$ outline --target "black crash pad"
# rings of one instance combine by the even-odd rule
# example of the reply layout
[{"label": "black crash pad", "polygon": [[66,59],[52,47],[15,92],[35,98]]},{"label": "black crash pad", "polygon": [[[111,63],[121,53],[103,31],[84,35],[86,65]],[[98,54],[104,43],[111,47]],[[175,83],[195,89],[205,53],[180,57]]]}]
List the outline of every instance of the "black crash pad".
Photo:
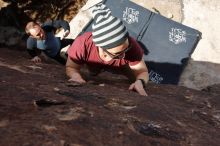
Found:
[{"label": "black crash pad", "polygon": [[[201,37],[201,33],[199,31],[155,13],[139,5],[128,0],[106,0],[102,2],[108,7],[112,10],[112,15],[122,19],[130,35],[136,39],[141,45],[144,49],[145,53],[144,58],[149,70],[149,74],[150,80],[156,83],[167,84],[178,84],[181,74],[187,62],[195,48]],[[84,32],[91,31],[93,20],[91,20],[82,31],[80,34]]]}]

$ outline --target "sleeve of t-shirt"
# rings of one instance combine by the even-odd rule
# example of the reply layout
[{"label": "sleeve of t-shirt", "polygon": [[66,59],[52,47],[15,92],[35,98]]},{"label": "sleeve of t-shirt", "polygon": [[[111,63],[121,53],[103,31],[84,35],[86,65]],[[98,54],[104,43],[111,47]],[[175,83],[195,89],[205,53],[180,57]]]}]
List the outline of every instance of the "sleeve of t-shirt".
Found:
[{"label": "sleeve of t-shirt", "polygon": [[54,21],[53,22],[53,26],[56,28],[60,28],[61,27],[65,30],[70,30],[70,27],[68,22],[64,20],[56,20]]},{"label": "sleeve of t-shirt", "polygon": [[40,54],[42,52],[40,50],[36,48],[36,40],[30,37],[28,38],[26,44],[27,42],[26,46],[27,44],[27,52],[28,52],[30,56],[34,57]]},{"label": "sleeve of t-shirt", "polygon": [[54,20],[56,21],[51,20],[50,21],[46,21],[46,22],[42,24],[42,28],[43,26],[45,30],[49,32],[53,31],[51,30],[55,31],[60,28],[62,27],[65,31],[68,30],[70,31],[70,27],[68,22],[64,20]]},{"label": "sleeve of t-shirt", "polygon": [[34,38],[29,37],[27,40],[26,45],[28,50],[33,50],[34,48],[35,46],[36,48],[36,40],[32,39]]},{"label": "sleeve of t-shirt", "polygon": [[139,44],[134,38],[130,38],[129,42],[131,47],[131,48],[127,53],[127,57],[126,57],[129,61],[129,65],[132,66],[133,66],[139,63],[142,59],[144,52],[143,48],[142,48]]},{"label": "sleeve of t-shirt", "polygon": [[78,64],[83,64],[84,62],[84,54],[85,50],[84,39],[80,36],[78,37],[77,37],[71,46],[68,50],[68,55],[72,61],[73,61]]}]

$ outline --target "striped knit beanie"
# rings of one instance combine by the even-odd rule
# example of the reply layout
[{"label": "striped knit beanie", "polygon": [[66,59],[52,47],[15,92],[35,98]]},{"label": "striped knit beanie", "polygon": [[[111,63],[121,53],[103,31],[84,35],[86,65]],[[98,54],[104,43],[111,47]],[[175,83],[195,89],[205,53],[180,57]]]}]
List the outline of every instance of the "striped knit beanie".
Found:
[{"label": "striped knit beanie", "polygon": [[110,49],[118,46],[124,43],[128,37],[128,33],[125,26],[124,26],[122,21],[118,18],[115,17],[111,15],[111,10],[103,4],[101,3],[100,3],[96,5],[95,6],[92,10],[92,14],[94,21],[93,25],[92,26],[92,31],[93,41],[96,45],[96,46],[100,47],[104,49]]}]

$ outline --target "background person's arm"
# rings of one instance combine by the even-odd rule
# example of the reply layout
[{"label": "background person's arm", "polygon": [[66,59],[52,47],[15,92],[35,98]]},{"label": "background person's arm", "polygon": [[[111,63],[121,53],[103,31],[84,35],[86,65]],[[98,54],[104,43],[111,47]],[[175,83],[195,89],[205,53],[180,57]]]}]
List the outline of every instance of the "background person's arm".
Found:
[{"label": "background person's arm", "polygon": [[70,27],[68,22],[64,20],[56,20],[52,22],[53,27],[57,28],[61,28],[61,27],[65,30],[69,30],[70,32]]},{"label": "background person's arm", "polygon": [[36,40],[30,37],[27,39],[27,43],[26,46],[27,44],[27,49],[26,49],[29,54],[32,58],[31,61],[35,63],[40,63],[42,61],[40,57],[38,56],[40,56],[42,51],[34,46],[36,46]]},{"label": "background person's arm", "polygon": [[70,27],[68,22],[64,20],[53,20],[55,21],[51,20],[46,22],[41,26],[44,27],[45,27],[50,30],[47,31],[51,31],[50,28],[51,28],[56,32],[57,29],[62,28],[64,29],[64,31],[61,37],[61,40],[69,35],[70,31]]},{"label": "background person's arm", "polygon": [[70,31],[70,27],[68,22],[64,20],[56,20],[54,21],[53,22],[53,28],[54,26],[57,30],[57,28],[61,28],[61,26],[64,30],[63,34],[62,35],[61,40],[69,35]]}]

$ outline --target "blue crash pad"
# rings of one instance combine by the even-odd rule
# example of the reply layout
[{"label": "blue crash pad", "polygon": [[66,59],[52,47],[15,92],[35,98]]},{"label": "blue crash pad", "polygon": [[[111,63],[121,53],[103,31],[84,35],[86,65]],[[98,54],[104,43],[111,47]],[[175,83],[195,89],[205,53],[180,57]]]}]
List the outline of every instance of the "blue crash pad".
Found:
[{"label": "blue crash pad", "polygon": [[[178,84],[180,76],[190,57],[201,37],[201,32],[177,22],[155,13],[139,5],[128,0],[106,0],[102,2],[111,9],[112,15],[122,19],[130,35],[136,39],[141,45],[144,49],[145,53],[144,58],[149,70],[149,74],[150,80],[156,83],[163,84]],[[93,20],[91,20],[81,33],[91,31]]]}]

